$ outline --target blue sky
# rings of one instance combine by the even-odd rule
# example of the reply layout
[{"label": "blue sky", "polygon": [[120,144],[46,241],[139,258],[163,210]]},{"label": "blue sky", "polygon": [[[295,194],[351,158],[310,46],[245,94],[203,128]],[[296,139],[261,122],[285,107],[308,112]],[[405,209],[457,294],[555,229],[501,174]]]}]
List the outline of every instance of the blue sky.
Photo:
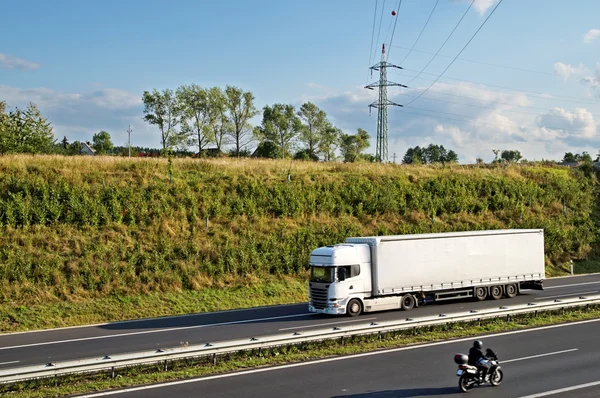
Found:
[{"label": "blue sky", "polygon": [[[388,43],[388,62],[400,63],[414,43],[437,0],[403,0],[398,12],[395,33],[390,47],[392,14],[399,0],[303,1],[114,1],[92,2],[64,0],[57,2],[9,2],[3,5],[0,52],[0,98],[13,107],[33,102],[51,119],[58,139],[89,140],[99,130],[109,131],[116,145],[125,145],[127,125],[133,125],[132,145],[159,147],[159,131],[143,122],[141,97],[144,90],[172,88],[193,82],[205,87],[235,85],[255,93],[257,108],[280,101],[297,105],[309,100],[324,108],[333,122],[349,134],[362,127],[375,136],[376,114],[369,116],[368,107],[377,94],[362,87],[378,77],[369,75],[368,66],[379,59],[382,41]],[[504,0],[467,48],[432,88],[405,109],[390,108],[389,153],[401,157],[409,146],[436,143],[455,150],[463,163],[473,162],[478,156],[489,162],[493,157],[492,149],[519,149],[526,159],[560,159],[566,151],[598,153],[600,146],[600,11],[599,1]],[[405,84],[410,80],[409,89],[389,88],[389,99],[405,104],[437,78],[493,9],[499,0],[477,0],[439,54],[417,79],[411,80],[432,58],[468,7],[470,0],[440,0],[416,48],[401,65],[406,69],[388,74],[388,79]],[[381,16],[380,36],[370,61],[373,21],[376,2],[378,6],[374,36],[376,40]]]}]

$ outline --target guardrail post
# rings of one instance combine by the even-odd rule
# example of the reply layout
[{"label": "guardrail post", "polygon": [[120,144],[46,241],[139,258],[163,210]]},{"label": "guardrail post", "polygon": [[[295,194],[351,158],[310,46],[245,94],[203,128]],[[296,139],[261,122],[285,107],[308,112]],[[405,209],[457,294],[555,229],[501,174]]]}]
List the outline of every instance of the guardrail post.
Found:
[{"label": "guardrail post", "polygon": [[167,371],[168,369],[168,360],[165,360],[164,363],[164,371]]},{"label": "guardrail post", "polygon": [[115,378],[116,374],[115,373],[115,367],[112,367],[111,370],[111,378]]},{"label": "guardrail post", "polygon": [[218,364],[217,363],[216,353],[212,355],[212,364],[214,365]]}]

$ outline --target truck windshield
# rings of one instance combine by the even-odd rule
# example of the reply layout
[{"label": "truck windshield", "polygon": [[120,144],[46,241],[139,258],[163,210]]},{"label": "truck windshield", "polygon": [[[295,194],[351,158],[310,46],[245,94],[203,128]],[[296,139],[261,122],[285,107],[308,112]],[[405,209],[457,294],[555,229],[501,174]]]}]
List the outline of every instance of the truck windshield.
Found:
[{"label": "truck windshield", "polygon": [[311,266],[311,275],[310,282],[320,282],[329,283],[333,282],[333,267]]}]

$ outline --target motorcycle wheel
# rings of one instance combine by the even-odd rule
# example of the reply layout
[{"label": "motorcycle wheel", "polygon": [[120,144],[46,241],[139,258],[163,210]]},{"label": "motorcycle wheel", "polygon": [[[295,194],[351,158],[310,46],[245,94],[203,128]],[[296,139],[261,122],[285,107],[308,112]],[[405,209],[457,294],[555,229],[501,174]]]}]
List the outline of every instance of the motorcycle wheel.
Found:
[{"label": "motorcycle wheel", "polygon": [[464,374],[460,376],[459,381],[459,387],[462,392],[467,392],[469,391],[473,388],[474,382],[472,381],[472,377],[467,374]]},{"label": "motorcycle wheel", "polygon": [[497,367],[490,377],[490,383],[494,386],[498,386],[502,383],[503,377],[503,371]]}]

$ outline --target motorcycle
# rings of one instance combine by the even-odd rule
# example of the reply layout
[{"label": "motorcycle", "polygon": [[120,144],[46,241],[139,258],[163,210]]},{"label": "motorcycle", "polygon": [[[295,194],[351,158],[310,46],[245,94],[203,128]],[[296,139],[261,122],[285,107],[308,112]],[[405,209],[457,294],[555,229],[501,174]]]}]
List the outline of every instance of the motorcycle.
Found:
[{"label": "motorcycle", "polygon": [[463,392],[467,392],[477,385],[482,385],[489,381],[492,386],[498,386],[502,383],[503,377],[503,372],[501,368],[496,354],[489,348],[486,351],[485,359],[489,361],[491,365],[484,381],[480,370],[477,366],[468,365],[468,356],[463,354],[457,354],[454,356],[454,360],[458,367],[456,374],[459,378],[459,387]]}]

